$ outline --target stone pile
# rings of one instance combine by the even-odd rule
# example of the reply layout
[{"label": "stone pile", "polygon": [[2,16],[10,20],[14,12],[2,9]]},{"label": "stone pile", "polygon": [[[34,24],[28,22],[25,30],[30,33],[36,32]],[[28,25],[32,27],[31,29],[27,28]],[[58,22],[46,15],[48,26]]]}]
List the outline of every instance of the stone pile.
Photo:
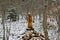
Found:
[{"label": "stone pile", "polygon": [[28,30],[24,33],[24,37],[23,35],[22,38],[19,40],[45,40],[45,37],[39,32],[37,32],[33,29],[26,29]]}]

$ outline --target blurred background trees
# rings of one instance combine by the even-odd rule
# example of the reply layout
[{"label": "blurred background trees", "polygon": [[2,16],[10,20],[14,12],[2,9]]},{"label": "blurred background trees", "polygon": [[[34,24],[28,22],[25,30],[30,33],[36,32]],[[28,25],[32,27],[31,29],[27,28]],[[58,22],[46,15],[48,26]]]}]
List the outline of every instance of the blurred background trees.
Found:
[{"label": "blurred background trees", "polygon": [[[47,0],[46,4],[44,0],[0,0],[0,15],[2,15],[2,24],[3,24],[4,35],[5,34],[5,24],[4,23],[5,23],[6,16],[8,13],[9,15],[7,16],[7,19],[12,19],[12,21],[16,21],[18,15],[18,19],[19,19],[19,14],[21,14],[21,15],[27,15],[28,12],[31,12],[34,17],[34,16],[39,14],[39,19],[42,13],[43,13],[43,16],[44,16],[44,20],[43,20],[44,23],[43,24],[44,27],[47,27],[47,18],[48,16],[46,15],[53,16],[57,18],[57,21],[58,21],[58,32],[60,31],[60,0]],[[48,10],[46,10],[45,5],[47,5],[47,8]],[[49,12],[47,14],[45,12]],[[48,34],[47,30],[46,31],[47,34]],[[45,28],[44,30],[48,28]],[[9,12],[8,10],[10,10]],[[3,40],[5,40],[5,38]],[[17,9],[15,10],[15,9]],[[44,11],[46,11],[44,12]],[[5,35],[4,36],[5,37]],[[11,8],[12,8],[12,9]],[[48,36],[48,35],[47,35]]]}]

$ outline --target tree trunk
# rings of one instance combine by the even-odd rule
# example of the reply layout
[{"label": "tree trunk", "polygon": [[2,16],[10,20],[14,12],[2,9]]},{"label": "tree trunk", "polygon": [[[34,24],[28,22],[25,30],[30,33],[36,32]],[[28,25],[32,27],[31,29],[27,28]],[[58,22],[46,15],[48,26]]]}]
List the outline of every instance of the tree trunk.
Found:
[{"label": "tree trunk", "polygon": [[[58,25],[58,32],[60,32],[60,7],[58,10],[57,16],[58,18],[57,17]],[[57,0],[57,5],[60,6],[60,1]]]},{"label": "tree trunk", "polygon": [[58,32],[60,32],[60,16],[58,14]]},{"label": "tree trunk", "polygon": [[3,31],[3,40],[7,40],[5,38],[5,16],[6,4],[6,0],[3,0],[2,9],[2,19]]},{"label": "tree trunk", "polygon": [[45,40],[49,40],[48,36],[47,25],[47,12],[46,14],[47,11],[46,9],[46,12],[43,14],[43,26],[45,38]]},{"label": "tree trunk", "polygon": [[2,10],[3,11],[2,15],[2,19],[3,29],[3,40],[5,40],[5,12],[6,11]]},{"label": "tree trunk", "polygon": [[48,36],[47,25],[47,20],[48,8],[47,9],[48,4],[47,6],[48,1],[46,0],[44,2],[44,7],[43,18],[43,27],[45,38],[45,40],[49,40]]}]

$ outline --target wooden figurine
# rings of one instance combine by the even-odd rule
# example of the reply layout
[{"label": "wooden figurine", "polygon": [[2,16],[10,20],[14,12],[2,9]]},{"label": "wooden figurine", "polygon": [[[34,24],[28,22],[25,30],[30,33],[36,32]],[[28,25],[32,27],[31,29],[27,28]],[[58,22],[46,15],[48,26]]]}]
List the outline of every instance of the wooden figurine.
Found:
[{"label": "wooden figurine", "polygon": [[32,28],[32,16],[29,12],[28,17],[28,28]]}]

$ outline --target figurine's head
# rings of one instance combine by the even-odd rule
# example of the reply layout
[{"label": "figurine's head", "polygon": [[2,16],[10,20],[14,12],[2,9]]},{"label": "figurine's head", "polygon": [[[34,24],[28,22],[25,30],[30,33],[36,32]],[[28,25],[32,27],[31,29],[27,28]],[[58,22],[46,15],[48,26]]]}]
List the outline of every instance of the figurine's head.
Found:
[{"label": "figurine's head", "polygon": [[28,16],[31,16],[31,13],[29,11]]}]

